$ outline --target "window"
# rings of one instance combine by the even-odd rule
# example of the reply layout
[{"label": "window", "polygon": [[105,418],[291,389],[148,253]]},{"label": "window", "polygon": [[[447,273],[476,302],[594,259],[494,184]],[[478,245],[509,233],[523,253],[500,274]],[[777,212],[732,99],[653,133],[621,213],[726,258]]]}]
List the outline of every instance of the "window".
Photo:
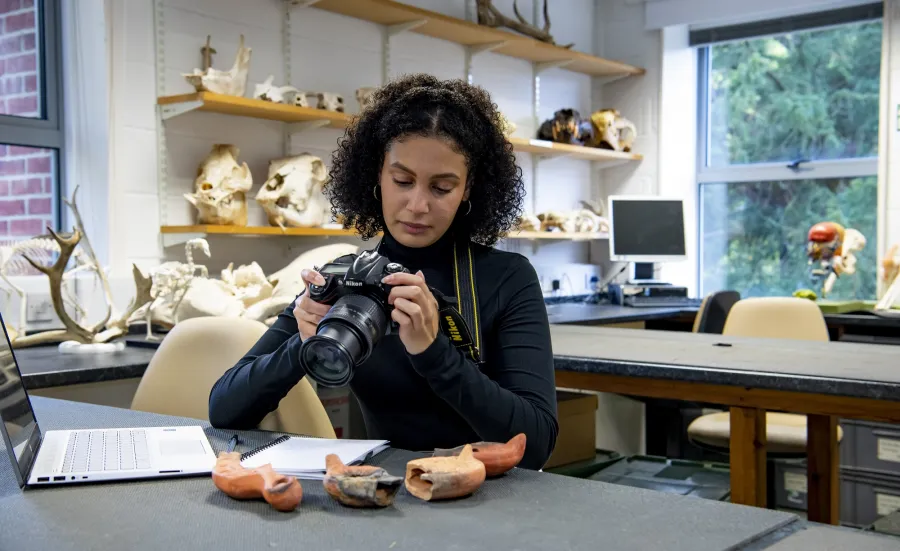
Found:
[{"label": "window", "polygon": [[60,206],[61,174],[64,130],[60,84],[63,80],[60,65],[59,0],[0,0],[0,242],[10,242],[46,233],[47,227],[60,230],[62,214]]},{"label": "window", "polygon": [[877,275],[877,164],[881,43],[881,3],[750,26],[692,32],[692,43],[700,46],[700,135],[698,167],[699,201],[699,269],[701,294],[732,288],[744,296],[789,295],[799,289],[814,289],[808,273],[806,249],[808,229],[817,222],[830,221],[861,231],[868,243],[857,256],[857,274],[839,277],[828,299],[875,299]]}]

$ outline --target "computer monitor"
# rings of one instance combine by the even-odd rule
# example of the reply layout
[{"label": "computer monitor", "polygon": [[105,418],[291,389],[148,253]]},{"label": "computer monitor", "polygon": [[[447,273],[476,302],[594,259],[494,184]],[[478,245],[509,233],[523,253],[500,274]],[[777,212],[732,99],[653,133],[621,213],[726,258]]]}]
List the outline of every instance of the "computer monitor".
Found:
[{"label": "computer monitor", "polygon": [[655,196],[636,196],[616,195],[609,197],[610,249],[610,259],[614,261],[635,262],[664,262],[686,260],[685,230],[683,200],[675,198]]}]

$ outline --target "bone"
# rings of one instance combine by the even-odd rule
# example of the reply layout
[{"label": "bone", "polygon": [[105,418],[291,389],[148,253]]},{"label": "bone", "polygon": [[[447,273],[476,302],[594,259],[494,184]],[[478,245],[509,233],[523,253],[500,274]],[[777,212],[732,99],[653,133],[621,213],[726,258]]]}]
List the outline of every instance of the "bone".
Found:
[{"label": "bone", "polygon": [[210,153],[201,163],[194,184],[194,193],[183,195],[198,211],[198,224],[247,226],[247,213],[246,194],[252,187],[252,176],[246,162],[239,165],[237,161],[239,150],[236,146],[229,144],[215,144]]},{"label": "bone", "polygon": [[328,174],[323,161],[307,152],[296,156],[283,158],[270,161],[268,177],[257,193],[256,200],[267,214],[270,225],[282,227],[320,227],[329,220],[331,212],[330,204],[322,191]]}]

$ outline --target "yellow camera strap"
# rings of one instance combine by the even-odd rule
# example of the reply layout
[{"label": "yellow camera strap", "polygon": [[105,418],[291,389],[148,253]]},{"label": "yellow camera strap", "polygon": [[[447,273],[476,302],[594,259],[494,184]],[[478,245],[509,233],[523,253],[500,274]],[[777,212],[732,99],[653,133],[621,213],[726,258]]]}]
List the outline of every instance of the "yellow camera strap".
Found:
[{"label": "yellow camera strap", "polygon": [[[482,355],[483,349],[483,343],[479,318],[479,309],[477,292],[475,284],[474,265],[471,247],[471,243],[467,238],[454,241],[454,280],[458,314],[462,316],[468,339],[462,339],[462,346],[469,356],[471,360],[477,364],[483,363]],[[442,323],[446,323],[457,322],[446,315],[442,315]]]}]

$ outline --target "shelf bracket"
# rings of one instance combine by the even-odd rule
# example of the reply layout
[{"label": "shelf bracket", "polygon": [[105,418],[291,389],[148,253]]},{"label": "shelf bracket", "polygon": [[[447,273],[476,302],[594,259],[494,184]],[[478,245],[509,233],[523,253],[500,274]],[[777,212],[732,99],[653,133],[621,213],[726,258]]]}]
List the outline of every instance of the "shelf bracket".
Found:
[{"label": "shelf bracket", "polygon": [[291,133],[300,133],[306,131],[327,127],[332,122],[327,119],[321,119],[319,120],[314,120],[295,123],[289,123],[287,126],[287,131]]},{"label": "shelf bracket", "polygon": [[567,66],[571,64],[574,60],[556,60],[558,61],[539,62],[534,64],[534,70],[535,74],[539,74],[549,69],[555,68],[559,68]]},{"label": "shelf bracket", "polygon": [[630,77],[633,74],[629,73],[619,73],[621,74],[594,77],[597,83],[601,85],[609,84],[610,83]]},{"label": "shelf bracket", "polygon": [[392,25],[388,25],[386,31],[389,38],[396,35],[416,28],[424,25],[429,21],[426,19],[421,19]]},{"label": "shelf bracket", "polygon": [[465,74],[470,85],[473,81],[472,74],[472,61],[475,56],[481,53],[492,51],[505,46],[509,44],[509,41],[500,41],[496,42],[480,44],[465,47]]},{"label": "shelf bracket", "polygon": [[192,101],[188,101],[172,104],[159,105],[160,115],[163,120],[167,120],[198,109],[203,106],[203,100],[196,100]]},{"label": "shelf bracket", "polygon": [[208,234],[202,233],[176,233],[178,234],[161,233],[162,243],[164,248],[181,245],[192,239],[202,238],[206,238]]}]

